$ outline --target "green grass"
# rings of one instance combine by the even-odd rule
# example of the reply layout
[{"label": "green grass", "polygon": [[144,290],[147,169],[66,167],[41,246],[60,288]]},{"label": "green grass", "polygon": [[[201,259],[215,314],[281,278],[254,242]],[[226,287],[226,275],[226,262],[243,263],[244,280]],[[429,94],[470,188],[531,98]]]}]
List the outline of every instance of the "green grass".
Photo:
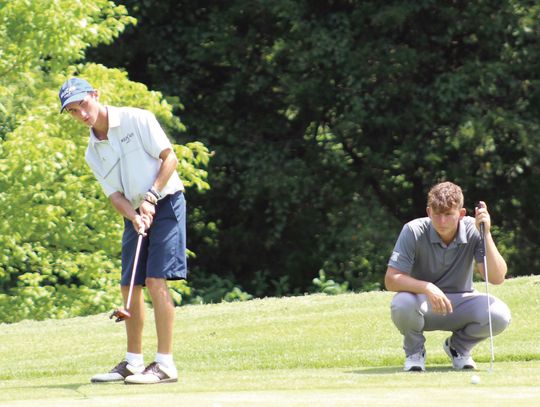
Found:
[{"label": "green grass", "polygon": [[[332,296],[318,295],[210,305],[185,306],[177,309],[175,337],[175,357],[180,376],[178,384],[151,386],[126,386],[122,384],[93,385],[88,382],[91,375],[109,369],[124,356],[125,344],[124,325],[112,322],[105,313],[91,317],[0,325],[0,405],[79,406],[130,406],[150,403],[159,406],[299,406],[418,405],[531,406],[540,403],[540,322],[540,276],[511,279],[501,286],[490,286],[490,292],[507,302],[513,312],[513,321],[507,331],[495,338],[495,370],[489,374],[489,340],[476,347],[474,356],[479,365],[480,385],[470,385],[471,372],[453,372],[441,344],[448,334],[443,332],[427,333],[428,372],[420,374],[402,372],[403,355],[401,337],[390,320],[389,307],[392,293],[378,292]],[[155,334],[150,311],[144,339],[147,363],[154,356]]]}]

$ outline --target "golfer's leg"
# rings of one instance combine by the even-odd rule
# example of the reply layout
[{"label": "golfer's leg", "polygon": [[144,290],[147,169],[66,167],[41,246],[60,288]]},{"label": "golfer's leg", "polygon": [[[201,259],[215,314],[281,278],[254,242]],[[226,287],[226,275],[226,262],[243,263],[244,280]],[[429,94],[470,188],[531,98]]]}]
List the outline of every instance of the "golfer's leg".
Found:
[{"label": "golfer's leg", "polygon": [[157,352],[163,354],[172,354],[172,347],[174,316],[175,312],[174,303],[172,299],[165,279],[147,277],[146,284],[151,297],[154,309],[156,329],[158,341],[158,347]]},{"label": "golfer's leg", "polygon": [[422,299],[421,296],[406,292],[400,292],[395,295],[391,304],[391,314],[392,320],[400,332],[404,337],[404,351],[407,356],[420,352],[424,349],[425,337],[423,333],[424,327],[424,318],[422,309],[425,308],[425,300]]},{"label": "golfer's leg", "polygon": [[[144,298],[142,288],[140,285],[136,285],[133,289],[132,297],[129,311],[132,317],[125,319],[126,332],[127,336],[127,351],[131,353],[142,354],[142,337],[145,317]],[[124,300],[126,304],[129,291],[129,286],[121,286],[122,293]]]},{"label": "golfer's leg", "polygon": [[[487,298],[486,294],[475,293],[466,296],[455,310],[461,319],[460,324],[461,328],[453,331],[452,342],[452,346],[460,353],[466,355],[470,354],[474,346],[480,342],[488,338],[490,334]],[[490,304],[492,328],[493,335],[497,335],[504,331],[510,323],[511,319],[511,314],[509,309],[505,303],[490,295]]]}]

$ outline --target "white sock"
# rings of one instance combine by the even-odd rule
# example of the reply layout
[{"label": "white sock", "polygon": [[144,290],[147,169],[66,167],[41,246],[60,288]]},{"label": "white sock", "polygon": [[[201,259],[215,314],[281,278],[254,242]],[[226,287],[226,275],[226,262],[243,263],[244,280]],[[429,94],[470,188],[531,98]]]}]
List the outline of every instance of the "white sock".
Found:
[{"label": "white sock", "polygon": [[173,356],[172,354],[168,354],[156,353],[155,361],[165,367],[170,368],[174,367]]},{"label": "white sock", "polygon": [[141,354],[126,352],[126,360],[130,365],[135,366],[139,366],[144,365],[144,361],[143,354]]}]

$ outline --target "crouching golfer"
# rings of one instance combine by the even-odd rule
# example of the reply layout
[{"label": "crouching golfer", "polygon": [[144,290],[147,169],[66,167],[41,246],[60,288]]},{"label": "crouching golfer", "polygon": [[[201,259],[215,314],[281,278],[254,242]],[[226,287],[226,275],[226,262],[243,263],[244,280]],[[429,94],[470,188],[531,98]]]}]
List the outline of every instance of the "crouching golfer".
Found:
[{"label": "crouching golfer", "polygon": [[[480,223],[484,223],[487,264],[489,283],[500,284],[504,282],[507,269],[506,263],[498,251],[490,232],[491,223],[489,213],[485,207],[475,209],[475,218],[466,216],[466,211],[463,207],[464,198],[460,187],[450,182],[444,182],[434,186],[428,194],[427,217],[415,219],[404,225],[389,261],[385,277],[385,285],[388,290],[397,292],[391,303],[391,316],[394,323],[404,337],[405,371],[424,371],[426,355],[424,332],[439,330],[453,332],[444,342],[443,348],[452,361],[454,369],[476,369],[476,364],[471,355],[473,346],[490,337],[487,296],[473,289],[473,265],[475,260],[478,270],[484,279],[483,250],[479,228]],[[493,335],[499,334],[510,324],[511,316],[508,307],[500,299],[489,296]]]},{"label": "crouching golfer", "polygon": [[[140,253],[132,299],[129,310],[131,317],[125,320],[127,337],[127,351],[125,359],[108,373],[93,376],[91,382],[124,381],[129,384],[147,384],[177,381],[177,370],[174,364],[172,350],[174,307],[166,281],[185,278],[187,273],[185,250],[185,202],[183,194],[184,187],[176,171],[177,159],[170,142],[152,112],[135,108],[106,106],[99,102],[100,93],[85,80],[71,77],[60,89],[61,113],[65,110],[78,121],[89,127],[90,136],[85,158],[111,204],[124,218],[124,231],[122,239],[122,267],[121,290],[125,302],[127,298],[139,230],[146,230]],[[143,284],[147,287],[153,305],[158,342],[155,360],[145,368],[142,351],[142,338],[144,314]]]}]

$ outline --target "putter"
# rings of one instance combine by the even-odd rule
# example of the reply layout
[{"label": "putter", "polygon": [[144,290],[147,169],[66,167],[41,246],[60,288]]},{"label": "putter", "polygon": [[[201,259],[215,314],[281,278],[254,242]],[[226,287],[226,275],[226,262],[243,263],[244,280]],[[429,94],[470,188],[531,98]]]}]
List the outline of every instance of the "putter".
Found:
[{"label": "putter", "polygon": [[[489,324],[490,344],[490,349],[491,353],[489,373],[493,371],[494,357],[494,351],[493,334],[491,314],[491,310],[489,292],[489,282],[486,253],[485,233],[484,224],[482,221],[480,224],[480,231],[481,239],[483,250],[483,262],[485,277],[485,285],[487,300],[488,320]],[[478,203],[477,207],[485,207],[480,203]]]},{"label": "putter", "polygon": [[128,296],[125,308],[118,308],[111,314],[109,318],[111,319],[116,316],[115,322],[120,322],[131,317],[129,310],[131,302],[132,295],[134,287],[135,277],[138,261],[141,246],[144,235],[144,229],[138,230],[138,239],[132,272],[131,277]]}]

